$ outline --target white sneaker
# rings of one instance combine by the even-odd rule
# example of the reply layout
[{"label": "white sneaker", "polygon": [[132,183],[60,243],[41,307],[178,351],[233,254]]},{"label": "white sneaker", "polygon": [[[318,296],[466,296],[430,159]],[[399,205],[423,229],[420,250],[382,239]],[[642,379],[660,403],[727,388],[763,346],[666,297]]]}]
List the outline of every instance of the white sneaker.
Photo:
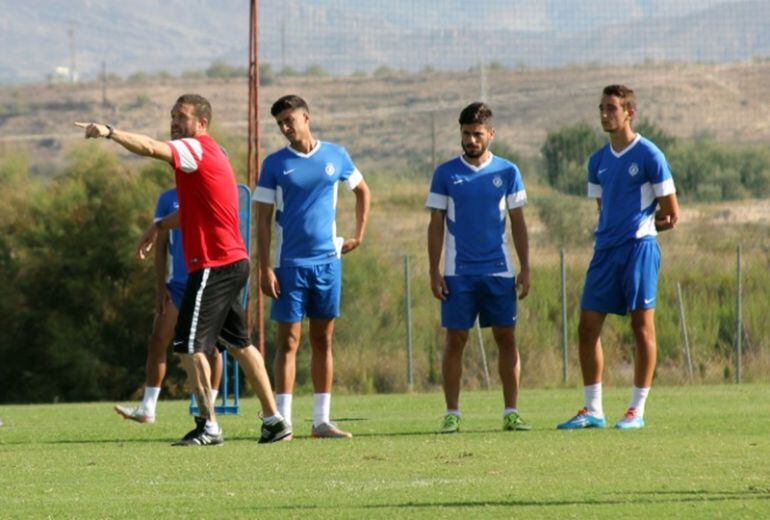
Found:
[{"label": "white sneaker", "polygon": [[134,408],[132,408],[116,405],[113,409],[125,419],[141,423],[155,423],[155,415],[149,415],[141,405]]},{"label": "white sneaker", "polygon": [[312,438],[346,438],[344,439],[352,438],[352,434],[348,432],[341,430],[333,423],[326,422],[316,426],[314,425],[311,430],[311,434]]}]

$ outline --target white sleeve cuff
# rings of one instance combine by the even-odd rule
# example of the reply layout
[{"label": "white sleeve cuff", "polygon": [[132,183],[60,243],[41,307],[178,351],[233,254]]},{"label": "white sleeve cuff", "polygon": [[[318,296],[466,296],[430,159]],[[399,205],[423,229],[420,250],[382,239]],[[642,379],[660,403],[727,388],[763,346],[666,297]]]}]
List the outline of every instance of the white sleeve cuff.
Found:
[{"label": "white sleeve cuff", "polygon": [[602,189],[601,185],[588,182],[587,193],[588,198],[602,198]]},{"label": "white sleeve cuff", "polygon": [[349,190],[353,190],[363,179],[362,175],[358,169],[355,169],[351,174],[346,181],[346,185]]},{"label": "white sleeve cuff", "polygon": [[661,197],[669,195],[676,193],[675,184],[671,178],[657,184],[653,184],[653,190],[656,197]]},{"label": "white sleeve cuff", "polygon": [[511,194],[507,196],[507,203],[508,209],[514,209],[526,205],[527,201],[527,195],[525,190],[522,190]]},{"label": "white sleeve cuff", "polygon": [[276,190],[271,189],[260,186],[258,186],[254,193],[253,198],[253,202],[259,202],[276,205]]},{"label": "white sleeve cuff", "polygon": [[438,194],[431,192],[429,194],[425,205],[429,208],[443,210],[448,210],[449,200],[448,196]]}]

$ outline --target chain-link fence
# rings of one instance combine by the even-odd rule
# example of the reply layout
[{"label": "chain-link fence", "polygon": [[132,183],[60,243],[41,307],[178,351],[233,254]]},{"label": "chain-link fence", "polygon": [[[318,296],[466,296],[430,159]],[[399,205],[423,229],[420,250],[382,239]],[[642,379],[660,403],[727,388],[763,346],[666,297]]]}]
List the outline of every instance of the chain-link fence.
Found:
[{"label": "chain-link fence", "polygon": [[[268,151],[284,144],[265,109],[277,96],[291,92],[305,96],[311,105],[316,136],[343,144],[374,183],[374,214],[366,253],[356,253],[346,260],[345,315],[338,326],[340,350],[362,351],[349,362],[341,355],[339,374],[363,373],[364,389],[386,390],[407,388],[407,333],[402,270],[403,256],[411,256],[411,307],[414,381],[417,388],[438,383],[443,337],[439,324],[438,304],[429,293],[425,247],[427,214],[421,209],[434,165],[460,154],[457,115],[472,100],[487,100],[495,112],[495,152],[520,164],[531,198],[526,213],[532,238],[533,292],[521,305],[517,334],[523,357],[525,382],[559,384],[564,380],[559,248],[565,246],[568,383],[579,381],[576,332],[580,298],[595,221],[594,202],[562,193],[566,186],[584,186],[586,152],[557,151],[572,161],[552,175],[545,160],[546,144],[581,124],[602,143],[596,109],[603,85],[624,82],[638,91],[640,131],[657,141],[673,165],[683,212],[681,226],[660,238],[663,256],[657,313],[659,352],[658,379],[674,383],[758,380],[768,374],[768,332],[763,318],[770,281],[767,274],[769,209],[765,198],[770,192],[770,158],[755,144],[768,138],[767,109],[757,102],[768,89],[768,47],[756,36],[757,20],[770,21],[770,5],[756,2],[600,2],[536,2],[480,1],[470,5],[452,1],[356,3],[336,0],[304,8],[298,4],[261,1],[263,146]],[[607,381],[631,380],[634,340],[628,319],[609,318],[603,335],[608,367]],[[484,369],[475,332],[468,347],[465,385],[484,386]],[[742,246],[742,325],[738,324],[736,247]],[[494,382],[496,347],[486,330],[482,336]],[[361,303],[357,279],[359,268],[367,273],[372,292]],[[742,329],[742,371],[737,374],[737,330]],[[575,146],[575,140],[564,138],[564,146]],[[570,177],[554,183],[554,174]]]}]

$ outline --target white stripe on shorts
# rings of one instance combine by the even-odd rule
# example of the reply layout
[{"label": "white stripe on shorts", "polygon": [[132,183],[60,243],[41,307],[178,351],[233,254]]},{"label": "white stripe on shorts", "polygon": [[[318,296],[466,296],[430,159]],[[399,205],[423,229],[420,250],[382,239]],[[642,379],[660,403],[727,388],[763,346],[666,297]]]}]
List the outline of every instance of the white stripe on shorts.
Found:
[{"label": "white stripe on shorts", "polygon": [[211,268],[204,268],[200,286],[196,294],[195,301],[195,305],[193,313],[188,341],[188,354],[194,354],[194,344],[201,304],[203,294]]}]

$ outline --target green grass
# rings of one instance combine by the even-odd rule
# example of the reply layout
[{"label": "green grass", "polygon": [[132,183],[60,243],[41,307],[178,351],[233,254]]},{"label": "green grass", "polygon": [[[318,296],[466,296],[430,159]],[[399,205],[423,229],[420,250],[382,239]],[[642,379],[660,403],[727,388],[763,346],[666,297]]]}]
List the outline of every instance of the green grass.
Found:
[{"label": "green grass", "polygon": [[[156,425],[140,425],[123,421],[105,403],[0,407],[5,426],[0,429],[0,517],[102,518],[106,517],[297,518],[385,518],[459,516],[492,518],[531,517],[770,517],[770,440],[766,420],[770,414],[769,385],[654,387],[648,406],[646,429],[634,432],[602,431],[558,432],[553,426],[575,412],[582,398],[578,389],[523,390],[522,414],[535,427],[533,432],[502,433],[499,392],[465,392],[462,397],[464,414],[460,435],[437,436],[443,405],[441,394],[336,396],[333,413],[356,437],[351,441],[316,441],[308,438],[311,400],[306,396],[295,399],[295,441],[265,446],[257,444],[256,400],[244,399],[241,416],[221,417],[227,442],[220,448],[175,448],[168,445],[193,425],[182,402],[161,402]],[[629,392],[627,388],[606,389],[605,406],[611,423],[624,411]]]}]

